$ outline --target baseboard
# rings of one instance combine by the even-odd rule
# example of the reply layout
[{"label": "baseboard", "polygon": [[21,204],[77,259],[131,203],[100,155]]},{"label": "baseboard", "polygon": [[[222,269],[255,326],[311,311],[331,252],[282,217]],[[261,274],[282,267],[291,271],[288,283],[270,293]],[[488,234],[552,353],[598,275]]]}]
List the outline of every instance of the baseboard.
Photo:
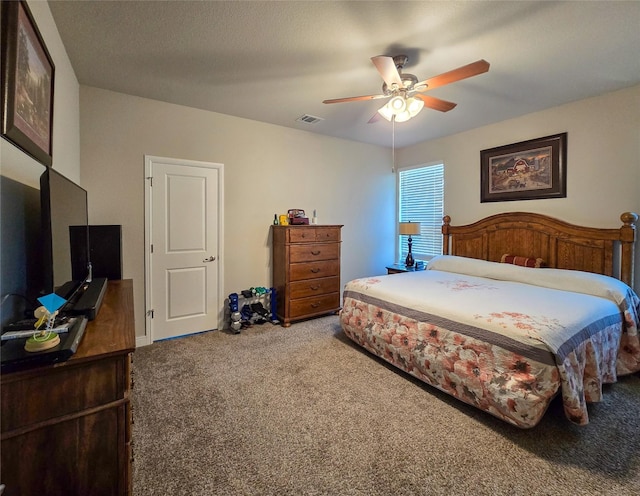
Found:
[{"label": "baseboard", "polygon": [[136,348],[149,345],[151,344],[149,337],[150,336],[145,335],[143,336],[136,336]]}]

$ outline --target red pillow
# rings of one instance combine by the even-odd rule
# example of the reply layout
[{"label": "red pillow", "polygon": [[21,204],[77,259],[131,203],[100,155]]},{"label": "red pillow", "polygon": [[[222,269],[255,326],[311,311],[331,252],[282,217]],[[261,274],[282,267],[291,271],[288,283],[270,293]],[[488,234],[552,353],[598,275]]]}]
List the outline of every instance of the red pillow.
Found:
[{"label": "red pillow", "polygon": [[531,258],[516,256],[508,254],[504,254],[501,258],[501,263],[506,263],[521,266],[533,268],[540,268],[545,266],[545,261],[541,258]]}]

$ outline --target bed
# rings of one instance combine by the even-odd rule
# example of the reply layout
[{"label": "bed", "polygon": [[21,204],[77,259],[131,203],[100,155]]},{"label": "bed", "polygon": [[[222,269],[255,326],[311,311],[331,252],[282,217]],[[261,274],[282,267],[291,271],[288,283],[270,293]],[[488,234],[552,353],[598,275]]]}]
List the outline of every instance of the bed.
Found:
[{"label": "bed", "polygon": [[640,346],[638,335],[640,300],[632,288],[636,214],[626,212],[621,216],[622,226],[612,229],[581,227],[540,214],[518,213],[498,214],[468,225],[452,227],[450,217],[445,217],[442,229],[444,245],[443,254],[430,261],[427,270],[352,280],[345,286],[340,321],[345,334],[358,345],[424,382],[520,428],[531,428],[538,424],[555,396],[560,394],[566,416],[573,423],[584,425],[589,422],[587,404],[602,400],[603,384],[614,383],[619,376],[640,371]]}]

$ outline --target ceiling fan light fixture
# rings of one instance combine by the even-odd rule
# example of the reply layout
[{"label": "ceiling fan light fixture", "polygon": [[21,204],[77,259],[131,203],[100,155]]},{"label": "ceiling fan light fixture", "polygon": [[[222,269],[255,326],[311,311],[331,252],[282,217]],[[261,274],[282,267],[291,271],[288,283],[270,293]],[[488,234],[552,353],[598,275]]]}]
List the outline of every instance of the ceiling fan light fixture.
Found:
[{"label": "ceiling fan light fixture", "polygon": [[386,104],[378,110],[378,113],[387,120],[391,122],[392,118],[397,122],[405,122],[419,113],[424,106],[424,102],[420,99],[411,97],[411,98],[406,99],[402,96],[395,96]]},{"label": "ceiling fan light fixture", "polygon": [[390,110],[393,114],[397,114],[401,113],[405,111],[407,106],[407,102],[403,96],[398,95],[392,98],[387,104]]},{"label": "ceiling fan light fixture", "polygon": [[395,115],[395,121],[398,122],[404,122],[410,119],[412,116],[408,110],[404,110],[406,111],[399,113]]},{"label": "ceiling fan light fixture", "polygon": [[424,101],[418,98],[410,97],[412,98],[407,99],[407,110],[412,118],[419,113],[423,109],[424,105]]},{"label": "ceiling fan light fixture", "polygon": [[388,108],[388,104],[386,104],[379,109],[378,108],[378,113],[384,118],[388,121],[391,121],[393,115],[392,111]]}]

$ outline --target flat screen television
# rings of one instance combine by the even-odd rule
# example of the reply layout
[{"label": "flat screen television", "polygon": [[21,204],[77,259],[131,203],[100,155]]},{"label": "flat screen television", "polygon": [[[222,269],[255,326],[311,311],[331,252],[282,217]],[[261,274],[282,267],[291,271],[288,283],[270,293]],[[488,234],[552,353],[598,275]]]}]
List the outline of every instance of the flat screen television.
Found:
[{"label": "flat screen television", "polygon": [[40,189],[42,222],[43,280],[42,294],[56,293],[70,301],[77,297],[80,290],[91,277],[89,254],[87,191],[55,170],[48,168],[40,177]]}]

